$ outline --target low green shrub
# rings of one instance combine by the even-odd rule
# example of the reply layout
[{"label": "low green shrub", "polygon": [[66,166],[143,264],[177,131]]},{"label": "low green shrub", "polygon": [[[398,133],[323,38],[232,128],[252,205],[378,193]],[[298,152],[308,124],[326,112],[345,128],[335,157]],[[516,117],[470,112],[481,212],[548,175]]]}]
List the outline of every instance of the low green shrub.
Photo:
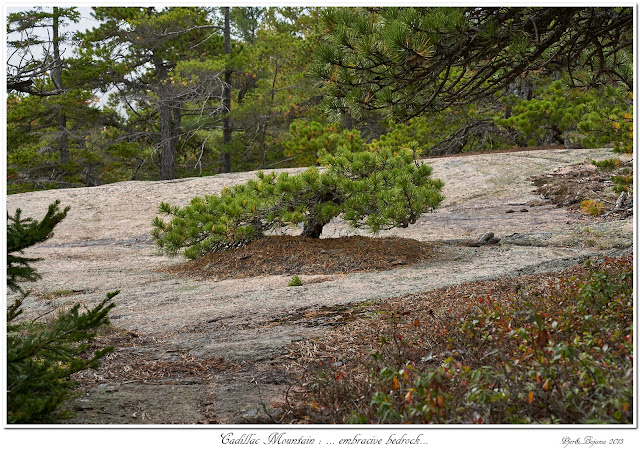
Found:
[{"label": "low green shrub", "polygon": [[[613,184],[612,190],[617,194],[620,194],[625,191],[627,192],[631,192],[633,187],[633,176],[631,168],[627,167],[623,167],[620,171],[616,171],[620,175],[614,175],[610,178]],[[602,160],[600,161],[592,160],[592,164],[603,170],[613,171],[621,167],[623,163],[619,158],[612,158],[610,159]]]},{"label": "low green shrub", "polygon": [[616,158],[612,158],[610,159],[602,160],[598,161],[594,160],[593,159],[591,163],[601,169],[610,170],[616,169],[621,166],[622,163],[620,159]]},{"label": "low green shrub", "polygon": [[298,286],[302,286],[303,283],[302,282],[301,278],[298,276],[293,276],[291,280],[289,281],[288,286],[293,287]]},{"label": "low green shrub", "polygon": [[591,424],[633,423],[633,266],[632,257],[606,261],[596,268],[587,262],[583,276],[556,279],[543,288],[525,288],[510,296],[497,299],[490,295],[478,299],[457,315],[434,317],[426,324],[413,319],[410,312],[391,316],[391,331],[380,340],[380,347],[369,356],[361,356],[336,368],[332,365],[320,365],[308,386],[312,393],[310,406],[316,421],[362,423],[398,423]]},{"label": "low green shrub", "polygon": [[620,194],[624,191],[631,193],[633,186],[633,174],[628,175],[624,175],[614,176],[611,179],[614,184],[612,188],[616,194]]},{"label": "low green shrub", "polygon": [[581,202],[580,207],[582,211],[593,216],[600,216],[604,211],[604,207],[602,203],[591,199],[588,199]]}]

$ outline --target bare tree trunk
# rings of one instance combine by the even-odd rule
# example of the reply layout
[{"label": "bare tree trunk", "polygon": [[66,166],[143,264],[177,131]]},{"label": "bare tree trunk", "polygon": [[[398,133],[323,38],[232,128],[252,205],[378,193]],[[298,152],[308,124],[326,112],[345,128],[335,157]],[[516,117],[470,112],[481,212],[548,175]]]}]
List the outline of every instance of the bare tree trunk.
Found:
[{"label": "bare tree trunk", "polygon": [[175,155],[173,146],[172,125],[172,119],[171,108],[167,105],[162,103],[162,99],[160,99],[159,107],[160,121],[160,134],[161,138],[160,143],[160,178],[163,180],[170,180],[175,178]]},{"label": "bare tree trunk", "polygon": [[353,121],[351,113],[348,109],[345,113],[345,128],[348,130],[352,130],[353,128]]},{"label": "bare tree trunk", "polygon": [[265,121],[262,126],[259,149],[261,162],[261,168],[266,168],[266,156],[265,143],[267,134],[267,130],[271,120],[276,91],[276,87],[279,67],[278,63],[278,59],[276,56],[275,61],[275,65],[274,74],[272,82],[272,86],[270,94],[270,102],[268,112]]},{"label": "bare tree trunk", "polygon": [[158,95],[158,111],[160,119],[159,123],[160,131],[160,159],[159,163],[160,175],[160,180],[170,180],[175,178],[175,138],[173,132],[173,122],[172,107],[168,98],[167,88],[163,85],[168,77],[168,73],[163,61],[161,58],[154,57],[154,64],[158,80],[158,87],[157,91]]},{"label": "bare tree trunk", "polygon": [[259,147],[260,161],[260,169],[265,168],[266,164],[265,145],[266,138],[268,122],[265,122],[265,123],[261,125],[261,130]]},{"label": "bare tree trunk", "polygon": [[[227,67],[224,74],[224,80],[223,103],[224,108],[223,127],[223,149],[221,156],[222,164],[221,172],[226,173],[231,172],[232,166],[231,153],[227,146],[231,142],[232,136],[232,125],[229,116],[231,109],[231,70]],[[225,20],[224,31],[224,49],[225,55],[230,55],[231,51],[229,7],[224,7],[224,16]]]},{"label": "bare tree trunk", "polygon": [[171,146],[172,152],[174,156],[174,162],[177,155],[177,151],[179,142],[179,138],[181,131],[181,125],[182,113],[181,108],[177,107],[172,109],[171,140]]},{"label": "bare tree trunk", "polygon": [[[63,90],[62,75],[62,63],[60,57],[59,16],[60,18],[60,12],[58,7],[53,7],[53,40],[54,66],[52,70],[52,79],[55,85],[58,90]],[[59,155],[61,164],[68,164],[70,160],[68,138],[68,133],[66,125],[67,122],[66,117],[60,106],[57,115],[57,125],[59,136]]]},{"label": "bare tree trunk", "polygon": [[[160,119],[159,123],[160,131],[160,159],[159,163],[160,175],[160,180],[171,180],[175,178],[176,174],[175,164],[177,144],[177,133],[175,133],[175,126],[176,118],[170,97],[169,89],[164,85],[169,75],[163,59],[154,55],[154,64],[157,76],[158,90],[158,111]],[[151,14],[152,8],[147,12]]]},{"label": "bare tree trunk", "polygon": [[304,224],[303,231],[301,236],[305,237],[314,238],[319,238],[322,232],[324,225],[314,218],[311,218],[309,222]]}]

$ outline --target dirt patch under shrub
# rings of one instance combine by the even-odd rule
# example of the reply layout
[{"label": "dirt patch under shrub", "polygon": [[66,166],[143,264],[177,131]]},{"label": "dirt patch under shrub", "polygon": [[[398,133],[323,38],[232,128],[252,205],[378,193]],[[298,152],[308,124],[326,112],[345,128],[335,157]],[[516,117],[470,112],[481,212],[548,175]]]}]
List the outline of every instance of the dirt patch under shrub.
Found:
[{"label": "dirt patch under shrub", "polygon": [[606,217],[613,219],[624,218],[632,214],[632,198],[619,209],[614,208],[619,195],[614,190],[614,178],[622,178],[630,176],[632,169],[632,161],[623,161],[619,166],[612,169],[600,169],[592,164],[584,164],[572,165],[542,176],[533,177],[532,181],[536,188],[536,192],[552,203],[559,207],[565,207],[571,210],[580,210],[585,200],[601,206],[596,214],[591,215]]},{"label": "dirt patch under shrub", "polygon": [[251,277],[268,275],[329,274],[384,270],[416,263],[433,257],[432,245],[412,239],[391,237],[375,238],[360,236],[320,239],[284,235],[265,237],[238,248],[227,249],[208,254],[198,259],[164,268],[171,274],[197,278],[219,279]]}]

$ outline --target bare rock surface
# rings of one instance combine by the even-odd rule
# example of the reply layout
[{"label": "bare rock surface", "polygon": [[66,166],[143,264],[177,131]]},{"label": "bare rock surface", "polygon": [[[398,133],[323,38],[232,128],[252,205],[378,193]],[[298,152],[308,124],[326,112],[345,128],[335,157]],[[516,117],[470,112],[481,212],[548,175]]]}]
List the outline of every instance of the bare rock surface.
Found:
[{"label": "bare rock surface", "polygon": [[[107,291],[121,290],[111,317],[113,326],[152,338],[157,349],[171,349],[196,358],[221,358],[238,364],[242,369],[182,384],[172,381],[171,386],[156,390],[143,382],[127,385],[97,385],[82,396],[75,423],[182,423],[211,422],[232,423],[277,421],[277,411],[270,411],[268,400],[284,397],[285,383],[268,371],[287,344],[322,332],[323,323],[310,327],[273,321],[278,317],[293,311],[393,297],[465,282],[559,270],[593,256],[622,254],[633,246],[633,218],[603,222],[541,201],[529,179],[574,164],[613,157],[609,149],[557,149],[447,157],[427,160],[434,169],[433,174],[445,182],[445,202],[436,212],[423,215],[414,226],[383,232],[381,236],[399,236],[433,243],[435,257],[425,262],[388,271],[309,276],[301,287],[287,287],[290,276],[267,276],[217,281],[175,278],[160,269],[182,260],[160,255],[150,237],[151,222],[161,201],[184,206],[193,197],[218,192],[225,186],[246,182],[256,173],[238,173],[170,181],[145,182],[131,181],[96,187],[34,192],[7,196],[7,210],[23,209],[23,215],[39,219],[55,199],[72,208],[51,239],[27,250],[26,256],[44,259],[35,265],[43,278],[24,287],[33,290],[23,309],[30,315],[41,315],[60,305],[79,303],[89,306],[101,300]],[[340,219],[325,227],[324,237],[337,237],[355,233]],[[465,245],[490,232],[496,238],[489,244],[473,248]],[[162,400],[170,400],[173,409],[165,415],[157,408]],[[104,405],[109,400],[127,406],[126,412]]]}]

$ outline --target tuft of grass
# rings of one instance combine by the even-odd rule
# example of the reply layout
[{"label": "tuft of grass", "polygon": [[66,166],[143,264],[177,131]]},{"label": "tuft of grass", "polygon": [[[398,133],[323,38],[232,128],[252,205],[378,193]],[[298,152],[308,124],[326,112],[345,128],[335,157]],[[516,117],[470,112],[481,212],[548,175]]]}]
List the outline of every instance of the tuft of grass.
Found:
[{"label": "tuft of grass", "polygon": [[295,276],[289,281],[288,286],[292,287],[295,286],[300,286],[303,284],[302,281],[299,276]]},{"label": "tuft of grass", "polygon": [[599,202],[594,200],[589,199],[581,202],[580,208],[584,212],[593,216],[600,216],[604,212],[604,208],[603,204]]}]

